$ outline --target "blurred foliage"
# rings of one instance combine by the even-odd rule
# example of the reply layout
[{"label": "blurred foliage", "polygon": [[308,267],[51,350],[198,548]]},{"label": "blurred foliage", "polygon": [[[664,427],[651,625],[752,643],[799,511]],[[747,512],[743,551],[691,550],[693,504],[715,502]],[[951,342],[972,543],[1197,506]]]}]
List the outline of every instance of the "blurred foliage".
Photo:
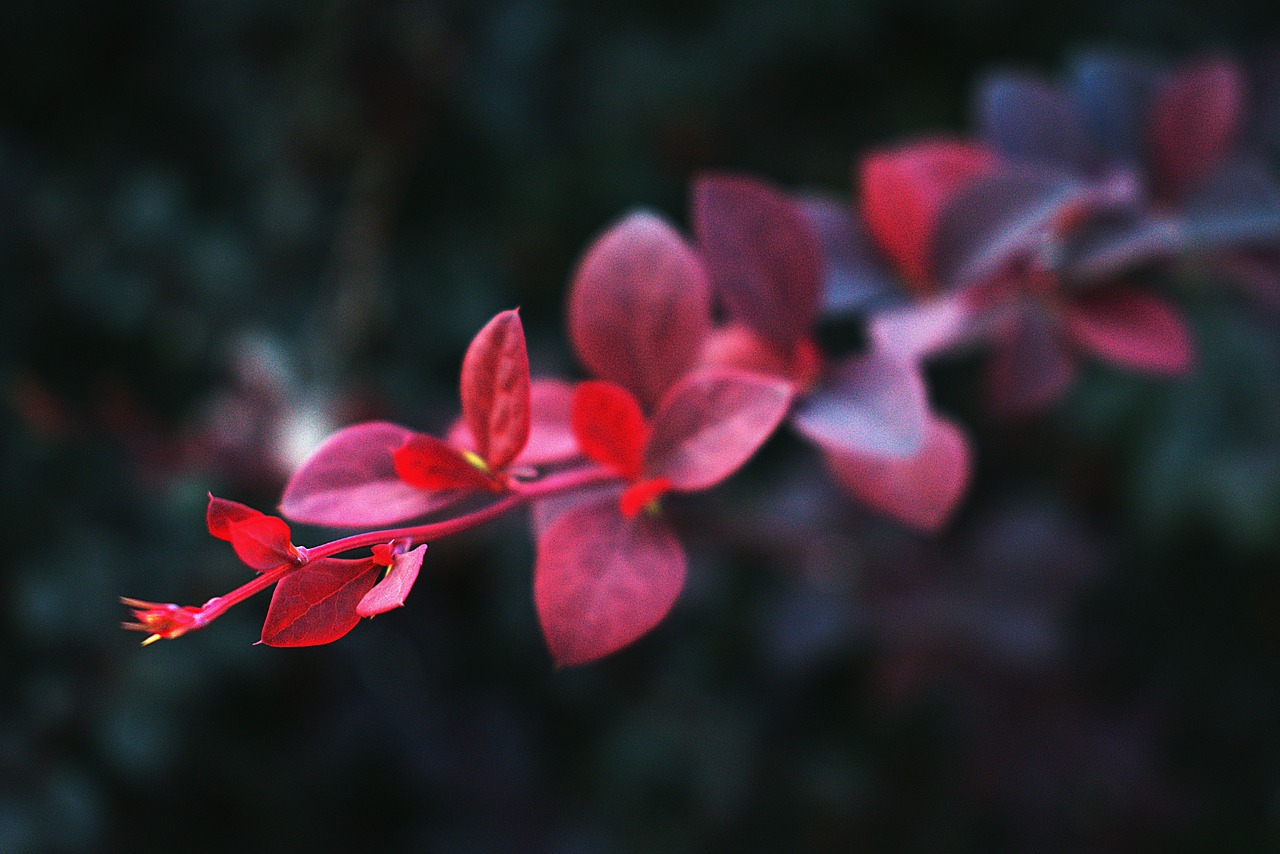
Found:
[{"label": "blurred foliage", "polygon": [[1195,379],[1167,385],[1095,371],[1058,417],[1010,429],[978,412],[972,364],[938,368],[934,397],[973,427],[980,447],[976,493],[949,534],[928,541],[869,518],[819,484],[817,461],[787,437],[732,485],[675,509],[695,549],[691,588],[670,622],[638,646],[591,668],[554,672],[541,645],[529,595],[530,549],[521,519],[437,547],[407,609],[368,623],[333,647],[296,651],[251,647],[265,602],[243,606],[212,630],[139,652],[135,636],[117,631],[119,594],[197,603],[240,582],[241,568],[200,523],[207,489],[268,509],[298,456],[333,426],[374,415],[438,430],[454,411],[456,370],[468,338],[494,311],[520,304],[543,372],[572,371],[559,325],[563,289],[574,258],[592,234],[629,207],[649,205],[681,220],[688,177],[701,168],[747,169],[786,184],[847,192],[852,156],[867,145],[964,126],[970,80],[993,62],[1052,68],[1087,38],[1168,54],[1224,46],[1251,53],[1270,22],[1263,4],[956,2],[657,2],[635,6],[544,0],[472,3],[53,2],[0,4],[0,320],[2,513],[7,560],[0,582],[0,851],[210,850],[659,851],[687,850],[1118,851],[1265,850],[1280,844],[1280,582],[1280,324],[1192,270],[1177,286],[1194,315],[1204,363]]}]

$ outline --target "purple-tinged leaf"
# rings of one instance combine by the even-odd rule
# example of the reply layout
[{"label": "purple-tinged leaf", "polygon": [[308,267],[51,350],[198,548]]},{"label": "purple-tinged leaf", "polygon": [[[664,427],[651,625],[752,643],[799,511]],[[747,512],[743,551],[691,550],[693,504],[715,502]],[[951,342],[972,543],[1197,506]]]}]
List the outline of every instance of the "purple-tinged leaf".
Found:
[{"label": "purple-tinged leaf", "polygon": [[473,339],[462,364],[460,387],[463,414],[475,442],[477,452],[494,470],[501,470],[519,455],[529,440],[531,412],[529,365],[523,328],[517,311],[509,310],[496,315]]},{"label": "purple-tinged leaf", "polygon": [[538,544],[534,580],[534,597],[539,620],[552,657],[560,667],[587,663],[628,646],[655,627],[668,614],[684,585],[687,561],[681,545],[664,521],[642,514],[628,520],[621,515],[614,499],[579,506],[563,514],[548,528]]},{"label": "purple-tinged leaf", "polygon": [[425,492],[401,480],[394,467],[393,454],[416,434],[409,429],[383,422],[368,422],[344,428],[327,439],[302,465],[286,486],[281,504],[282,514],[295,522],[342,528],[379,528],[421,516],[445,506],[455,499],[457,495]]},{"label": "purple-tinged leaf", "polygon": [[962,288],[991,281],[1007,271],[1010,265],[1024,258],[1042,246],[1046,233],[1081,192],[1081,184],[1062,173],[1050,169],[1030,166],[1005,167],[990,175],[976,179],[955,195],[939,213],[931,250],[938,279],[946,287]]},{"label": "purple-tinged leaf", "polygon": [[949,295],[911,304],[884,312],[871,318],[869,327],[872,349],[908,362],[923,360],[956,346],[974,333],[974,312],[965,299],[958,295]]},{"label": "purple-tinged leaf", "polygon": [[1177,199],[1221,164],[1243,129],[1247,96],[1243,73],[1235,63],[1223,57],[1211,57],[1182,68],[1160,88],[1155,97],[1151,114],[1150,141],[1154,170],[1165,198]]},{"label": "purple-tinged leaf", "polygon": [[726,305],[730,318],[754,329],[785,350],[809,333],[819,309],[823,277],[823,264],[817,235],[794,201],[769,184],[750,177],[713,174],[696,178],[692,192],[692,215],[694,231],[717,292]]},{"label": "purple-tinged leaf", "polygon": [[273,516],[257,515],[236,522],[229,527],[230,542],[238,558],[246,565],[260,572],[272,569],[282,564],[297,561],[299,551],[292,545],[290,528],[282,519]]},{"label": "purple-tinged leaf", "polygon": [[645,474],[653,478],[666,477],[676,490],[691,491],[706,489],[724,480],[749,460],[775,430],[789,409],[794,390],[790,383],[756,374],[724,370],[709,370],[688,376],[669,392],[652,421],[652,431],[646,451]]},{"label": "purple-tinged leaf", "polygon": [[370,558],[355,560],[327,558],[314,561],[284,576],[277,585],[269,607],[261,638],[263,644],[278,647],[293,647],[319,645],[335,641],[347,634],[360,621],[356,606],[376,583],[382,568]]},{"label": "purple-tinged leaf", "polygon": [[828,453],[851,454],[868,454],[885,457],[910,457],[918,452],[924,440],[929,416],[927,393],[917,363],[892,353],[873,351],[838,366],[823,387],[800,404],[791,421],[797,430]]},{"label": "purple-tinged leaf", "polygon": [[385,577],[364,595],[356,606],[356,614],[361,617],[371,617],[401,607],[416,581],[422,565],[427,546],[423,544],[413,550],[393,555],[391,564]]},{"label": "purple-tinged leaf", "polygon": [[579,263],[568,302],[569,334],[579,359],[596,377],[624,386],[649,407],[654,407],[668,388],[691,366],[711,325],[711,288],[701,259],[670,225],[652,213],[640,212],[628,215],[598,238]]},{"label": "purple-tinged leaf", "polygon": [[1136,56],[1101,52],[1088,52],[1080,55],[1071,63],[1069,89],[1079,109],[1090,143],[1109,165],[1131,167],[1144,161],[1147,154],[1147,122],[1152,101],[1160,79],[1160,71],[1154,63]]},{"label": "purple-tinged leaf", "polygon": [[1075,356],[1068,347],[1065,336],[1056,319],[1046,316],[1037,306],[1027,306],[1012,318],[1011,322],[998,334],[995,343],[995,352],[987,367],[986,390],[992,409],[1005,418],[1021,418],[1028,417],[1046,409],[1062,398],[1074,380],[1077,368]]},{"label": "purple-tinged leaf", "polygon": [[854,497],[876,511],[903,523],[925,531],[937,531],[948,521],[967,491],[972,471],[971,450],[965,433],[949,420],[935,416],[929,423],[924,443],[915,455],[903,458],[834,454],[826,455],[827,464],[839,484]]},{"label": "purple-tinged leaf", "polygon": [[856,216],[847,199],[839,199],[823,194],[804,194],[796,199],[799,209],[817,236],[821,247],[824,265],[823,310],[828,313],[841,314],[869,310],[899,291],[896,279],[885,258],[875,245],[861,217]]},{"label": "purple-tinged leaf", "polygon": [[1082,118],[1077,105],[1056,87],[1037,77],[1025,74],[1000,73],[988,76],[980,85],[977,108],[980,136],[1012,161],[1046,163],[1076,171],[1086,169],[1091,159]]},{"label": "purple-tinged leaf", "polygon": [[1164,299],[1143,291],[1117,288],[1075,300],[1067,310],[1067,328],[1078,347],[1111,362],[1135,370],[1165,375],[1178,375],[1190,369],[1194,361],[1194,347],[1190,333],[1176,309]]}]

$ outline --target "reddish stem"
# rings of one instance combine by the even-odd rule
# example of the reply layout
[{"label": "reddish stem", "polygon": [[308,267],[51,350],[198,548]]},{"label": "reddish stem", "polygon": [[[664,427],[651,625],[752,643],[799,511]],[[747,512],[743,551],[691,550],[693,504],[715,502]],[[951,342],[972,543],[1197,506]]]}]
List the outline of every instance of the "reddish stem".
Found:
[{"label": "reddish stem", "polygon": [[409,539],[413,545],[445,537],[484,523],[533,500],[572,491],[618,479],[617,474],[610,470],[595,466],[588,468],[571,470],[528,484],[513,483],[511,494],[492,504],[466,515],[423,525],[361,533],[330,542],[304,551],[308,560],[330,557],[348,551],[386,543],[396,539]]}]

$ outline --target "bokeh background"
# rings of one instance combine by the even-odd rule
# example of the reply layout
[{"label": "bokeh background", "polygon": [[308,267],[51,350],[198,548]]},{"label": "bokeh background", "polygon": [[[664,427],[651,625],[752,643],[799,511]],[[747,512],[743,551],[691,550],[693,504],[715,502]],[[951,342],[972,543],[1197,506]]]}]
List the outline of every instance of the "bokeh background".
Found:
[{"label": "bokeh background", "polygon": [[855,153],[924,132],[964,129],[973,81],[983,69],[1012,64],[1054,73],[1079,48],[1123,46],[1172,60],[1219,48],[1261,65],[1280,33],[1265,4],[986,0],[666,0],[639,5],[544,0],[331,2],[49,0],[0,4],[0,533],[0,852],[303,850],[543,851],[820,850],[923,851],[1260,851],[1280,846],[1280,331],[1277,315],[1189,269],[1165,281],[1192,316],[1203,359],[1197,376],[1171,385],[1093,369],[1062,411],[1026,425],[1000,425],[978,406],[976,364],[962,360],[934,370],[934,399],[974,431],[979,458],[976,489],[948,533],[923,538],[861,512],[824,481],[816,457],[787,435],[729,485],[672,507],[693,556],[690,587],[666,625],[635,647],[586,669],[554,671],[542,644],[529,596],[532,553],[523,518],[436,545],[406,609],[367,623],[333,646],[298,651],[254,647],[267,599],[239,607],[209,630],[144,649],[118,628],[120,595],[195,604],[242,583],[247,571],[202,528],[206,490],[268,509],[299,456],[335,426],[374,416],[439,430],[456,410],[456,372],[468,338],[497,310],[520,305],[540,371],[573,375],[559,316],[568,275],[587,240],[626,209],[646,205],[684,223],[687,179],[701,168],[746,170],[786,185],[848,193]]}]

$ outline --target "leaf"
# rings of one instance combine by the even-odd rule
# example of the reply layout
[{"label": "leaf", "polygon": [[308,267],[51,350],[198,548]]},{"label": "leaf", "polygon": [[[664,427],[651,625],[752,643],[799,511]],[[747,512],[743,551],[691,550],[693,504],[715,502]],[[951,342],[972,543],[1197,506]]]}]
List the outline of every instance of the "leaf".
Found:
[{"label": "leaf", "polygon": [[808,334],[816,319],[821,297],[823,264],[818,237],[795,202],[767,183],[748,177],[712,174],[695,179],[692,192],[692,225],[716,291],[725,303],[730,319],[746,324],[785,350]]},{"label": "leaf", "polygon": [[1042,244],[1044,235],[1081,192],[1081,183],[1057,171],[1037,166],[1011,166],[977,179],[955,194],[939,211],[931,249],[936,274],[945,287],[958,288],[989,282],[1007,271],[1009,266]]},{"label": "leaf", "polygon": [[405,599],[415,583],[423,562],[427,546],[423,544],[413,550],[393,555],[391,564],[386,576],[362,597],[356,608],[357,615],[361,617],[371,617],[403,606]]},{"label": "leaf", "polygon": [[895,458],[855,455],[827,454],[826,461],[837,482],[854,497],[873,509],[900,522],[925,531],[937,531],[948,521],[967,491],[972,471],[971,451],[965,433],[950,421],[935,416],[929,423],[924,443],[916,455],[904,458]]},{"label": "leaf", "polygon": [[1165,198],[1179,198],[1191,187],[1206,177],[1223,161],[1242,129],[1246,106],[1246,84],[1242,72],[1236,64],[1223,57],[1209,57],[1195,64],[1181,68],[1158,90],[1153,103],[1149,129],[1153,166]]},{"label": "leaf", "polygon": [[953,295],[916,302],[903,307],[886,311],[871,317],[869,331],[873,349],[909,361],[925,359],[947,350],[975,333],[975,319],[973,311],[964,299]]},{"label": "leaf", "polygon": [[[571,407],[574,385],[560,380],[542,378],[532,380],[530,388],[531,418],[528,442],[510,466],[536,466],[565,461],[580,453],[571,422]],[[447,442],[461,449],[476,451],[477,447],[464,418],[458,418],[447,432]]]},{"label": "leaf", "polygon": [[756,374],[726,370],[708,370],[689,376],[671,390],[654,417],[645,459],[646,476],[668,478],[675,490],[695,491],[709,488],[726,478],[747,462],[774,431],[788,411],[793,395],[792,384]]},{"label": "leaf", "polygon": [[996,351],[987,368],[986,391],[992,407],[997,413],[1007,418],[1027,417],[1047,408],[1062,398],[1074,380],[1077,370],[1075,357],[1064,340],[1064,334],[1054,319],[1047,317],[1036,307],[1028,307],[1018,313],[996,339]]},{"label": "leaf", "polygon": [[935,291],[938,281],[931,251],[940,214],[953,196],[976,179],[994,169],[996,160],[990,151],[976,144],[955,140],[933,139],[889,150],[873,152],[862,159],[858,177],[861,199],[861,212],[871,236],[902,273],[909,287],[919,294]]},{"label": "leaf", "polygon": [[530,521],[531,530],[535,541],[541,540],[547,530],[563,515],[569,511],[585,504],[607,502],[619,507],[621,497],[626,488],[620,482],[613,482],[602,486],[556,494],[549,497],[536,500],[531,504]]},{"label": "leaf", "polygon": [[232,538],[231,529],[238,523],[251,518],[263,516],[262,512],[243,504],[214,496],[209,493],[206,514],[207,529],[213,537],[230,542]]},{"label": "leaf", "polygon": [[887,352],[873,352],[846,362],[835,370],[826,385],[800,404],[792,420],[796,429],[828,453],[865,453],[879,456],[908,457],[917,453],[924,440],[929,414],[927,394],[919,369],[914,362]]},{"label": "leaf", "polygon": [[636,211],[610,228],[591,245],[577,267],[569,299],[569,335],[579,359],[595,376],[627,388],[648,407],[654,407],[669,386],[691,367],[711,323],[711,288],[701,259],[670,225],[654,214]]},{"label": "leaf", "polygon": [[277,647],[293,647],[319,645],[335,641],[347,634],[359,621],[357,605],[376,583],[382,568],[370,558],[355,560],[326,558],[314,561],[284,576],[277,585],[268,610],[261,637],[261,643]]},{"label": "leaf", "polygon": [[469,346],[462,365],[460,386],[463,416],[469,427],[479,455],[495,470],[502,470],[517,457],[529,440],[531,411],[529,364],[523,328],[517,311],[510,310],[498,314],[478,333]]},{"label": "leaf", "polygon": [[1078,171],[1089,166],[1090,154],[1083,118],[1076,103],[1056,87],[1033,75],[1003,72],[988,76],[979,86],[977,110],[979,135],[1001,154],[1013,161],[1044,162]]},{"label": "leaf", "polygon": [[1194,361],[1194,345],[1189,331],[1176,309],[1168,301],[1149,293],[1131,289],[1116,288],[1075,300],[1067,310],[1067,323],[1070,334],[1080,348],[1124,367],[1162,375],[1175,375],[1189,371]]},{"label": "leaf", "polygon": [[463,452],[442,440],[427,434],[415,434],[402,446],[393,453],[392,458],[396,474],[407,484],[431,492],[443,492],[457,490],[478,490],[501,491],[501,483],[466,457]]},{"label": "leaf", "polygon": [[623,517],[613,499],[579,506],[561,515],[539,540],[534,575],[534,597],[539,620],[552,657],[560,667],[584,664],[626,647],[654,628],[668,614],[684,585],[687,561],[681,544],[663,521],[641,514],[630,520]]},{"label": "leaf", "polygon": [[640,476],[643,466],[644,448],[649,436],[649,429],[638,402],[626,389],[604,381],[588,381],[579,384],[574,394],[572,405],[572,421],[574,433],[582,452],[591,459],[618,472],[623,477],[632,481]]},{"label": "leaf", "polygon": [[281,518],[259,514],[234,523],[229,528],[229,539],[238,558],[248,566],[260,572],[272,569],[284,563],[293,562],[298,559],[298,551],[291,543],[291,532],[289,527]]},{"label": "leaf", "polygon": [[1141,163],[1147,155],[1147,139],[1146,126],[1151,103],[1158,83],[1159,72],[1154,63],[1135,56],[1103,52],[1086,52],[1077,56],[1071,64],[1068,86],[1080,113],[1089,141],[1110,165],[1132,166]]},{"label": "leaf", "polygon": [[445,506],[456,498],[456,494],[426,492],[405,482],[396,474],[392,455],[416,434],[409,429],[383,422],[367,422],[342,429],[327,439],[292,476],[282,496],[281,513],[295,522],[332,527],[367,528],[383,527],[424,515]]},{"label": "leaf", "polygon": [[808,193],[797,198],[798,208],[818,238],[824,270],[824,284],[822,290],[822,309],[829,313],[849,313],[870,310],[899,292],[896,276],[872,238],[862,217],[857,215],[847,199],[838,199],[824,194]]}]

